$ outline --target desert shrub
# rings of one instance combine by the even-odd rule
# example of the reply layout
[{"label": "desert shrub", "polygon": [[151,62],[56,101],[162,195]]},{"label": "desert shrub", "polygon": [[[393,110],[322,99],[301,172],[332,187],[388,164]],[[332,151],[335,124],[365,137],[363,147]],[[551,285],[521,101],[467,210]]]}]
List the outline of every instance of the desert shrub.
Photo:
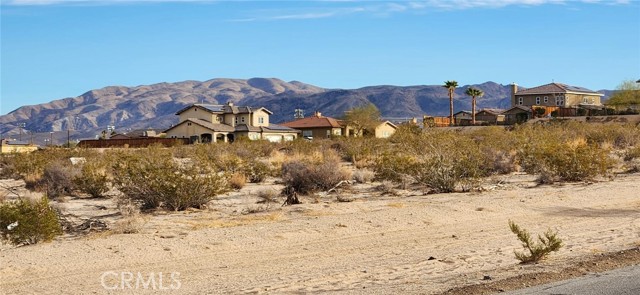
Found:
[{"label": "desert shrub", "polygon": [[618,149],[622,149],[634,146],[640,143],[640,129],[632,125],[608,124],[600,124],[596,125],[592,124],[590,126],[587,124],[583,124],[587,126],[579,126],[582,128],[588,143],[593,143],[601,146],[609,144]]},{"label": "desert shrub", "polygon": [[107,175],[107,168],[105,164],[96,161],[92,161],[83,164],[79,174],[74,177],[73,181],[77,189],[94,197],[103,197],[105,193],[109,191],[109,179]]},{"label": "desert shrub", "polygon": [[119,210],[121,215],[121,219],[117,220],[112,230],[116,233],[127,234],[139,233],[141,229],[144,224],[144,219],[140,215],[140,210],[131,199],[118,197],[116,201],[117,201],[117,206]]},{"label": "desert shrub", "polygon": [[341,181],[350,179],[349,175],[344,172],[337,161],[329,161],[316,165],[299,161],[292,161],[284,164],[282,168],[282,177],[285,185],[295,190],[295,192],[302,194],[306,194],[322,190],[326,190],[330,189],[336,185]]},{"label": "desert shrub", "polygon": [[624,155],[624,160],[626,161],[630,161],[635,159],[640,158],[640,145],[638,145],[636,146],[625,150]]},{"label": "desert shrub", "polygon": [[257,160],[253,160],[245,164],[243,172],[247,177],[248,181],[252,183],[260,183],[264,181],[271,173],[271,169],[269,165],[261,161]]},{"label": "desert shrub", "polygon": [[257,196],[260,200],[259,199],[258,203],[275,203],[279,202],[277,200],[278,194],[275,190],[271,189],[267,189],[265,190],[261,190],[257,192]]},{"label": "desert shrub", "polygon": [[246,177],[244,174],[240,173],[233,173],[229,178],[228,182],[231,187],[231,188],[236,189],[238,190],[243,188],[246,184]]},{"label": "desert shrub", "polygon": [[524,145],[519,152],[519,160],[524,170],[528,173],[541,175],[540,183],[550,183],[556,181],[577,181],[588,180],[600,175],[606,175],[608,167],[612,164],[607,151],[595,145],[590,145],[583,142],[566,142],[551,141],[538,144],[530,145]]},{"label": "desert shrub", "polygon": [[59,160],[55,162],[51,163],[45,167],[41,178],[37,184],[38,188],[46,193],[49,198],[57,198],[64,195],[73,195],[75,188],[74,177],[78,174],[78,170],[69,164],[65,164]]},{"label": "desert shrub", "polygon": [[34,201],[22,198],[14,202],[6,202],[0,203],[0,233],[1,237],[15,245],[26,245],[49,241],[63,233],[55,210],[51,208],[46,197],[44,197],[37,201]]},{"label": "desert shrub", "polygon": [[552,252],[558,251],[563,246],[562,241],[557,235],[558,233],[548,229],[542,236],[538,235],[538,243],[534,242],[529,232],[524,229],[522,229],[516,224],[509,219],[509,225],[510,229],[518,238],[526,252],[520,252],[514,251],[516,258],[522,262],[520,263],[530,263],[537,262],[543,259]]},{"label": "desert shrub", "polygon": [[364,169],[359,169],[355,170],[353,174],[353,178],[356,182],[361,183],[367,183],[371,182],[374,178],[375,177],[375,173],[369,169],[363,168]]},{"label": "desert shrub", "polygon": [[331,147],[337,152],[343,160],[352,162],[356,167],[361,168],[365,167],[379,155],[389,148],[389,143],[386,139],[357,137],[337,138]]},{"label": "desert shrub", "polygon": [[517,170],[515,155],[515,148],[516,142],[513,134],[502,127],[496,126],[492,126],[472,131],[468,136],[475,141],[485,159],[483,166],[487,173],[494,174],[506,174]]},{"label": "desert shrub", "polygon": [[403,175],[412,175],[412,168],[417,165],[417,161],[416,157],[408,155],[396,153],[386,153],[377,158],[373,166],[376,180],[402,181]]},{"label": "desert shrub", "polygon": [[175,162],[168,153],[155,149],[147,149],[135,154],[121,157],[114,165],[114,185],[128,198],[141,203],[142,207],[146,209],[161,207],[171,210],[184,210],[190,207],[201,207],[217,195],[226,191],[228,185],[224,175],[200,166],[185,164],[181,165]]},{"label": "desert shrub", "polygon": [[378,191],[383,195],[390,195],[394,196],[398,194],[398,193],[394,186],[392,182],[388,180],[383,180],[375,189]]}]

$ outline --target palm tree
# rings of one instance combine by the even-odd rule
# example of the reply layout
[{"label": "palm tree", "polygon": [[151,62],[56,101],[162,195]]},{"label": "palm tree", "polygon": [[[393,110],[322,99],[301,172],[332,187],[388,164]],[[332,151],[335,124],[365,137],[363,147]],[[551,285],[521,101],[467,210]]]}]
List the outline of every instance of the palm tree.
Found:
[{"label": "palm tree", "polygon": [[469,87],[465,92],[465,94],[472,97],[472,125],[476,125],[476,97],[481,97],[485,94],[482,90],[475,88]]},{"label": "palm tree", "polygon": [[453,99],[455,88],[458,87],[458,82],[453,80],[449,81],[445,81],[445,84],[442,86],[448,89],[448,93],[450,102],[450,126],[452,126],[454,122],[453,113]]}]

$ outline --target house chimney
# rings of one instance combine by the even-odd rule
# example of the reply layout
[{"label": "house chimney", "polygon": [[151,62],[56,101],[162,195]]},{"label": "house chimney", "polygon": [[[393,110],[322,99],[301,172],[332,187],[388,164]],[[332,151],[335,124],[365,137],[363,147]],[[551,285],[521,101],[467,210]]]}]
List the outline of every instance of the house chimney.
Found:
[{"label": "house chimney", "polygon": [[514,81],[511,85],[511,105],[514,106],[516,105],[516,96],[515,96],[518,90],[518,86]]},{"label": "house chimney", "polygon": [[227,103],[228,106],[232,107],[234,105],[233,102],[229,101]]},{"label": "house chimney", "polygon": [[315,116],[319,118],[321,117],[321,112],[317,111],[315,111]]}]

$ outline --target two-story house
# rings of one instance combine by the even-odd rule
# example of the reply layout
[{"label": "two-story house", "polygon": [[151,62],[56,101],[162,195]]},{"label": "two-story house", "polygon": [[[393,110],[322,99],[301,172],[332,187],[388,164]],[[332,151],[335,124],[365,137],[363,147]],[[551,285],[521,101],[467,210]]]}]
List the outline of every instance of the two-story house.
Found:
[{"label": "two-story house", "polygon": [[179,117],[179,123],[165,131],[167,137],[172,138],[189,138],[191,142],[231,142],[240,137],[245,137],[252,140],[263,139],[275,142],[292,140],[296,138],[298,131],[287,127],[269,123],[269,118],[272,112],[263,107],[257,108],[245,106],[234,106],[232,102],[224,105],[200,104],[196,104],[183,108],[176,113]]},{"label": "two-story house", "polygon": [[511,106],[533,106],[556,107],[576,107],[580,106],[587,107],[597,107],[602,106],[601,99],[604,94],[600,93],[581,87],[573,86],[560,83],[552,83],[523,90],[518,91],[518,84],[512,83]]}]

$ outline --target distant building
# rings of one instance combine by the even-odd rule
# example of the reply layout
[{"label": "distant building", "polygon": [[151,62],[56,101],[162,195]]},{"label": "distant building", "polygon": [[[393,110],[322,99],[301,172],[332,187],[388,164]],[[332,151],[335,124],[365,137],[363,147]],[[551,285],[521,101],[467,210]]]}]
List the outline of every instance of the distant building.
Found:
[{"label": "distant building", "polygon": [[523,90],[518,91],[518,85],[512,83],[511,106],[544,106],[567,107],[574,107],[597,108],[602,106],[601,99],[604,94],[600,93],[581,87],[568,85],[560,83],[552,83]]},{"label": "distant building", "polygon": [[263,107],[257,108],[245,106],[234,106],[231,102],[225,105],[199,104],[191,105],[180,110],[176,113],[180,118],[178,124],[164,131],[167,138],[188,138],[190,143],[200,142],[204,143],[215,142],[231,142],[238,138],[243,137],[253,140],[264,139],[274,142],[294,140],[297,136],[297,131],[288,127],[272,124],[268,121],[272,112]]},{"label": "distant building", "polygon": [[17,153],[30,152],[34,151],[38,149],[38,146],[32,144],[28,142],[22,141],[3,139],[1,140],[0,141],[0,149],[1,153]]},{"label": "distant building", "polygon": [[476,113],[476,121],[481,122],[483,122],[491,125],[504,124],[505,120],[505,115],[502,113],[506,110],[500,109],[484,109]]},{"label": "distant building", "polygon": [[343,136],[343,127],[340,120],[330,117],[322,116],[321,113],[316,111],[313,116],[302,118],[281,124],[284,126],[302,131],[302,136],[307,139],[320,138],[329,138],[332,136]]},{"label": "distant building", "polygon": [[[307,139],[320,138],[329,138],[333,136],[353,136],[353,128],[347,125],[345,121],[340,120],[330,117],[322,116],[321,112],[315,112],[314,116],[299,119],[281,124],[285,126],[302,131],[302,136]],[[395,133],[397,126],[389,121],[383,121],[373,130],[364,130],[365,135],[371,135],[380,138],[385,138],[389,137]]]}]

